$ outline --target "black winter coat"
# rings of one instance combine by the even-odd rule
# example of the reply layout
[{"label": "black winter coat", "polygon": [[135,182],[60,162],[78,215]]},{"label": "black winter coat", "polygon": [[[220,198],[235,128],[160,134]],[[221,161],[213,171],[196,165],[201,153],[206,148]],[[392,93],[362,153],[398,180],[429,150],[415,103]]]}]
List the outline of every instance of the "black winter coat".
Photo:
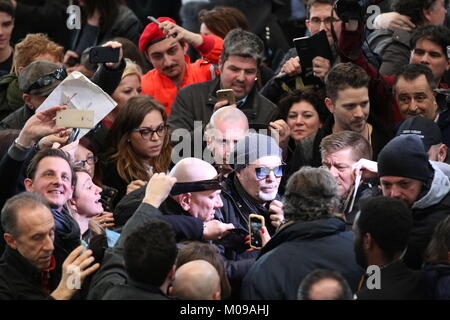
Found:
[{"label": "black winter coat", "polygon": [[354,292],[364,271],[356,263],[353,245],[353,233],[345,232],[345,223],[340,219],[334,217],[305,222],[299,221],[285,226],[264,246],[257,260],[245,277],[241,293],[243,299],[258,300],[297,300],[298,289],[301,282],[308,274],[316,269],[330,269],[340,272],[347,281]]},{"label": "black winter coat", "polygon": [[[41,282],[42,276],[42,272],[32,265],[15,250],[8,247],[0,260],[0,300],[36,300],[53,299],[43,287]],[[59,281],[56,277],[53,276],[53,272],[50,270],[49,285],[52,289],[56,288]]]}]

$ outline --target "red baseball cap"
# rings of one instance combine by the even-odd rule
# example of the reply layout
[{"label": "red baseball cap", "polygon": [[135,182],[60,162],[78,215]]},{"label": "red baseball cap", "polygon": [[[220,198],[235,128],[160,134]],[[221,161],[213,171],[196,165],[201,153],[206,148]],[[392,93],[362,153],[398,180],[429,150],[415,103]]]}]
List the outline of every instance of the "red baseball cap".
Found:
[{"label": "red baseball cap", "polygon": [[[153,22],[150,22],[146,27],[142,33],[139,40],[139,49],[144,53],[148,46],[164,39],[166,36],[159,28],[157,24]],[[156,20],[160,22],[169,21],[173,23],[177,23],[174,20],[168,17],[160,17]]]}]

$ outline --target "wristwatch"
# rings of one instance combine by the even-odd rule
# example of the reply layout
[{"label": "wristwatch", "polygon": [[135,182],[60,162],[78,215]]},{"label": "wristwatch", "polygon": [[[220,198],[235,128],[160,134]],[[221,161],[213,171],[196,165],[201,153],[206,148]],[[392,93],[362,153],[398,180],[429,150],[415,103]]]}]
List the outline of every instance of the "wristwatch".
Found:
[{"label": "wristwatch", "polygon": [[29,150],[32,146],[33,148],[33,145],[29,146],[26,146],[22,144],[19,142],[19,138],[17,138],[14,140],[14,144],[20,149],[26,151],[24,150]]}]

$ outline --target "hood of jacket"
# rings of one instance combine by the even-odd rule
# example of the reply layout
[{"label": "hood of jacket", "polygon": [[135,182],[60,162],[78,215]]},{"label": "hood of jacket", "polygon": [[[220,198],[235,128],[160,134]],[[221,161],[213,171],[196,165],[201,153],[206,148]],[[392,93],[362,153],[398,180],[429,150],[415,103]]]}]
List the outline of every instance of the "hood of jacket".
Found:
[{"label": "hood of jacket", "polygon": [[434,170],[434,176],[429,189],[428,192],[413,204],[411,209],[424,209],[432,206],[439,203],[450,191],[450,181],[446,174],[442,171],[436,163],[432,161],[429,162]]},{"label": "hood of jacket", "polygon": [[328,218],[324,218],[312,221],[298,221],[284,227],[277,232],[266,245],[262,248],[260,256],[258,258],[264,254],[275,248],[279,245],[286,242],[300,240],[316,239],[332,235],[343,232],[345,232],[345,224],[343,220],[335,217]]}]

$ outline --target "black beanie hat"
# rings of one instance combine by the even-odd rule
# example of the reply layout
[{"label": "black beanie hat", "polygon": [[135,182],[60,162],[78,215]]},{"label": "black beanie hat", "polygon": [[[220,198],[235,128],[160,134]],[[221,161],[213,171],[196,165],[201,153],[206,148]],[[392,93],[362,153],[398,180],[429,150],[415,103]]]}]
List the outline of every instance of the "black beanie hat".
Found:
[{"label": "black beanie hat", "polygon": [[432,176],[433,172],[428,160],[428,155],[425,151],[424,146],[419,136],[412,134],[414,135],[406,135],[398,136],[391,140],[381,151],[378,156],[378,173],[380,177],[389,176],[404,177],[419,180],[425,182]]}]

